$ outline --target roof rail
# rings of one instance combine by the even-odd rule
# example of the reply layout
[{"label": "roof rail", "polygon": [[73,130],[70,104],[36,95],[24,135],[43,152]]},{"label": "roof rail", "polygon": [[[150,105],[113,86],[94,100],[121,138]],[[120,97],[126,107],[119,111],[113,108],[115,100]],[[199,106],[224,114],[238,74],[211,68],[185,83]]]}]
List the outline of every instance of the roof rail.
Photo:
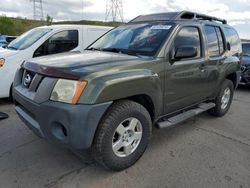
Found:
[{"label": "roof rail", "polygon": [[216,21],[224,23],[222,24],[227,24],[227,21],[223,19],[218,19],[220,18],[213,17],[203,14],[201,14],[189,11],[182,11],[180,12],[175,12],[159,13],[155,14],[141,15],[131,20],[130,22],[136,22],[153,21],[162,21],[179,20],[192,19],[203,20]]},{"label": "roof rail", "polygon": [[194,19],[203,20],[216,21],[220,22],[224,24],[227,24],[227,21],[224,19],[222,19],[210,16],[203,14],[187,11],[183,11],[175,18],[176,20],[181,19]]}]

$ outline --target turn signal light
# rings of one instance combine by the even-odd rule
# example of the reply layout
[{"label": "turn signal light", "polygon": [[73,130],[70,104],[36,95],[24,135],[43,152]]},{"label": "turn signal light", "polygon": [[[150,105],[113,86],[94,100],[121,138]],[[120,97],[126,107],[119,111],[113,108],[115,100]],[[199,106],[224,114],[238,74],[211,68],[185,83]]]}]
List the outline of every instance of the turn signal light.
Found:
[{"label": "turn signal light", "polygon": [[77,103],[79,99],[87,84],[87,82],[83,81],[78,81],[77,84],[74,96],[73,97],[71,102],[72,104],[76,104]]},{"label": "turn signal light", "polygon": [[4,67],[3,66],[5,62],[5,60],[4,59],[0,59],[0,67]]}]

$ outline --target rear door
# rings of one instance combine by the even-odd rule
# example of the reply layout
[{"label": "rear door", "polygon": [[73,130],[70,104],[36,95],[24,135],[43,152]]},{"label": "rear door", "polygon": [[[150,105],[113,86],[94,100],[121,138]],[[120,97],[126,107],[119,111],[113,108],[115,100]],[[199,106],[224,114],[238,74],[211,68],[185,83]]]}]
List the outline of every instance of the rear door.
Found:
[{"label": "rear door", "polygon": [[170,50],[173,55],[179,47],[184,46],[192,46],[196,48],[198,53],[195,57],[191,58],[185,58],[178,60],[171,61],[171,56],[168,64],[167,62],[165,81],[164,97],[165,101],[165,114],[170,113],[181,109],[204,100],[207,96],[206,90],[207,86],[207,75],[204,69],[204,64],[205,60],[204,55],[204,39],[202,35],[202,28],[199,26],[185,26],[180,28],[174,38]]},{"label": "rear door", "polygon": [[221,66],[219,65],[222,65],[226,59],[225,52],[225,44],[226,46],[225,38],[220,27],[211,25],[205,25],[204,28],[204,34],[205,32],[207,51],[206,50],[207,56],[206,60],[204,64],[204,70],[207,74],[208,79],[207,82],[207,88],[206,88],[208,96],[212,95],[216,90],[218,86],[218,83],[220,74],[220,70]]}]

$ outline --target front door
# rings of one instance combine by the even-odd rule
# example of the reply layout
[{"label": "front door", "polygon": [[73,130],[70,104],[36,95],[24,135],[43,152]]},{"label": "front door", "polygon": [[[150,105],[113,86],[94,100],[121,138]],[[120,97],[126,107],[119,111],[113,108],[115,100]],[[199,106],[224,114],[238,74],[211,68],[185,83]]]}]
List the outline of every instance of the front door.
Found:
[{"label": "front door", "polygon": [[[179,29],[172,43],[171,48],[171,55],[169,56],[174,56],[167,63],[165,77],[165,89],[164,95],[165,113],[167,114],[181,109],[201,101],[207,97],[207,92],[206,88],[208,87],[207,83],[208,75],[205,68],[204,50],[204,44],[200,28],[197,26],[186,26]],[[175,59],[175,56],[178,49],[185,47],[185,46],[194,48],[198,49],[196,55],[190,58],[190,57],[178,59]]]}]

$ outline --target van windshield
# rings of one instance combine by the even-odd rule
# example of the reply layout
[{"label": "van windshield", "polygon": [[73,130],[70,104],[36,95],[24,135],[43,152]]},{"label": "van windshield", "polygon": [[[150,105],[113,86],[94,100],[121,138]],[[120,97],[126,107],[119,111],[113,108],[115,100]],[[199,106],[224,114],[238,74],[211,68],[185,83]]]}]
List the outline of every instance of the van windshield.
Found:
[{"label": "van windshield", "polygon": [[169,33],[171,27],[173,26],[168,23],[164,22],[153,22],[149,23],[141,23],[129,24],[118,27],[112,30],[106,34],[89,47],[87,50],[93,50],[108,51],[116,53],[125,53],[131,55],[154,56],[158,51],[162,45],[166,38]]},{"label": "van windshield", "polygon": [[243,42],[242,46],[243,54],[244,55],[250,56],[250,43],[246,43],[244,44]]},{"label": "van windshield", "polygon": [[35,28],[23,34],[19,37],[10,43],[7,47],[8,49],[19,50],[23,50],[31,46],[32,45],[42,37],[52,30],[53,29],[43,28]]}]

